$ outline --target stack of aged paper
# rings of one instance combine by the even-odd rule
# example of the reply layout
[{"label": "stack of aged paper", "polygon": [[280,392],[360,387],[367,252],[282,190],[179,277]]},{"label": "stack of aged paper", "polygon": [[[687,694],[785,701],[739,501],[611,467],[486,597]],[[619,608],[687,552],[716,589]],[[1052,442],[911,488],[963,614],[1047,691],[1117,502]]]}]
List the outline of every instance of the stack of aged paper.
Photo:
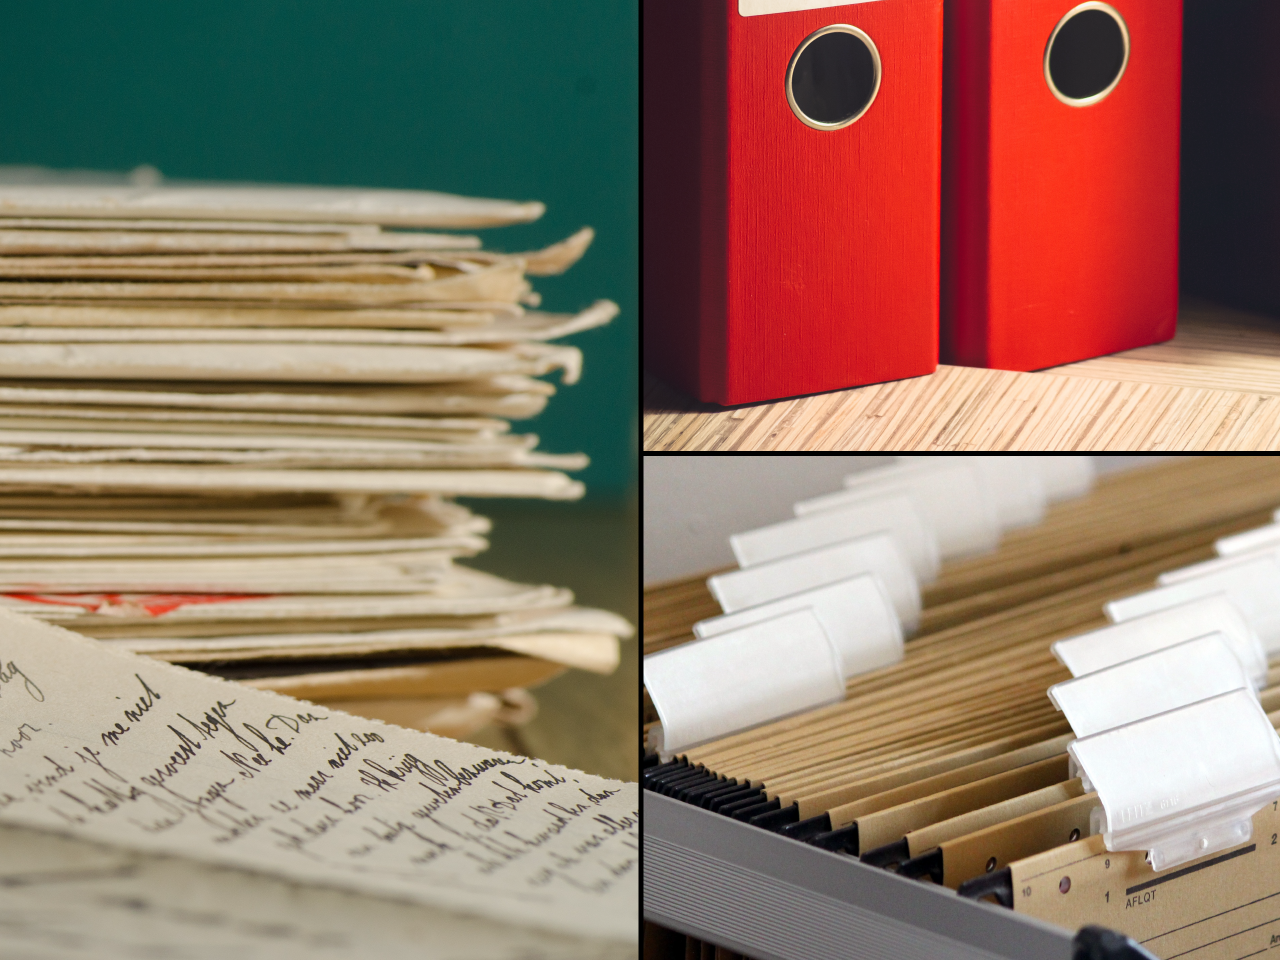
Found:
[{"label": "stack of aged paper", "polygon": [[[1043,525],[1011,533],[995,554],[946,564],[939,579],[926,590],[921,626],[899,664],[848,680],[846,700],[691,748],[670,765],[648,758],[645,784],[661,793],[921,881],[936,883],[1072,929],[1094,923],[1129,934],[1160,957],[1192,955],[1227,960],[1267,950],[1274,930],[1274,885],[1280,817],[1271,801],[1253,817],[1253,839],[1183,866],[1156,872],[1142,851],[1108,851],[1090,819],[1101,803],[1070,766],[1066,749],[1076,735],[1045,691],[1073,676],[1051,652],[1053,642],[1108,625],[1103,604],[1154,587],[1157,575],[1214,557],[1216,539],[1268,523],[1280,499],[1280,466],[1273,458],[1203,457],[1102,479],[1093,495],[1051,508]],[[645,598],[645,648],[648,653],[692,641],[691,624],[718,611],[701,577],[649,589]],[[1280,663],[1273,657],[1258,699],[1272,724],[1280,726]],[[658,720],[650,704],[645,728]]]},{"label": "stack of aged paper", "polygon": [[440,231],[528,222],[541,214],[542,206],[420,192],[249,186],[140,186],[121,183],[14,182],[0,175],[0,604],[145,654],[402,723],[460,734],[497,717],[516,723],[534,710],[525,690],[570,667],[609,672],[630,626],[612,614],[574,607],[566,589],[510,583],[454,563],[484,550],[488,521],[452,501],[453,496],[577,498],[583,487],[564,472],[585,466],[583,455],[541,453],[536,436],[513,432],[509,420],[539,413],[555,390],[542,374],[576,380],[582,354],[550,341],[609,322],[618,308],[604,300],[573,316],[539,312],[529,277],[563,272],[581,257],[593,238],[589,228],[545,250],[512,255],[483,250],[478,237]]}]

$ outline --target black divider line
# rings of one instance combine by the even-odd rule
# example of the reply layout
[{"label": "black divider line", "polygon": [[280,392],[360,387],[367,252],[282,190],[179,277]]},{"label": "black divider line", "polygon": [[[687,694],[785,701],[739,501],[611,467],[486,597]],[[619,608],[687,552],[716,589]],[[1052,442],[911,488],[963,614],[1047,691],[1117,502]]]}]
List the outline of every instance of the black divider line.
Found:
[{"label": "black divider line", "polygon": [[1126,895],[1145,890],[1182,877],[1200,870],[1205,869],[1246,854],[1253,853],[1256,849],[1256,844],[1252,844],[1247,847],[1231,852],[1196,865],[1181,869],[1164,877],[1153,880],[1126,889]]}]

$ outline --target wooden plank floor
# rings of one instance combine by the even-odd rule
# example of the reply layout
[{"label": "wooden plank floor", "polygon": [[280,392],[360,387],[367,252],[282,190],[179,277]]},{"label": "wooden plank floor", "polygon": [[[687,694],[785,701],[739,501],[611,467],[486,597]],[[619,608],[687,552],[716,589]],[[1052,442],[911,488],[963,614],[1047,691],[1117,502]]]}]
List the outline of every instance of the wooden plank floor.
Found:
[{"label": "wooden plank floor", "polygon": [[894,450],[1228,451],[1280,449],[1280,319],[1261,317],[1189,299],[1181,308],[1178,335],[1167,343],[1033,373],[941,366],[934,375],[776,402],[728,408],[699,404],[646,376],[643,445],[647,451]]}]

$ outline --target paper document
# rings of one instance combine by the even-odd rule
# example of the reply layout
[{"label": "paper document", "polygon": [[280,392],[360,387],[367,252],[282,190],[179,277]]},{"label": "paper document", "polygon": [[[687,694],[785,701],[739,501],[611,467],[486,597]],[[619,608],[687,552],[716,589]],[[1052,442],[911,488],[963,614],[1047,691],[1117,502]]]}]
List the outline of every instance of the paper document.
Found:
[{"label": "paper document", "polygon": [[109,649],[54,626],[0,611],[0,822],[43,828],[135,850],[169,854],[340,888],[395,897],[562,934],[626,943],[636,940],[639,854],[638,786],[344,714]]}]

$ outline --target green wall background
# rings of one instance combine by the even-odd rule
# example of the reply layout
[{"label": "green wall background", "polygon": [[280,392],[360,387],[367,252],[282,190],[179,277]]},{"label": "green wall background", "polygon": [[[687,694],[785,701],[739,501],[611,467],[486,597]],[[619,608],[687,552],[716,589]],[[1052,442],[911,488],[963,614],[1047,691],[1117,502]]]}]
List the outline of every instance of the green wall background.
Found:
[{"label": "green wall background", "polygon": [[588,452],[594,464],[581,475],[595,499],[621,499],[635,484],[638,285],[638,5],[624,0],[229,0],[200,4],[134,0],[114,3],[50,0],[8,5],[0,40],[0,163],[124,171],[148,162],[168,177],[435,189],[462,194],[547,202],[548,212],[537,224],[484,232],[485,246],[512,251],[555,242],[585,224],[597,228],[597,240],[585,258],[562,277],[536,279],[546,309],[572,312],[603,296],[618,301],[623,312],[609,327],[570,338],[587,354],[583,380],[554,397],[543,415],[515,427],[540,433],[544,450]]}]

